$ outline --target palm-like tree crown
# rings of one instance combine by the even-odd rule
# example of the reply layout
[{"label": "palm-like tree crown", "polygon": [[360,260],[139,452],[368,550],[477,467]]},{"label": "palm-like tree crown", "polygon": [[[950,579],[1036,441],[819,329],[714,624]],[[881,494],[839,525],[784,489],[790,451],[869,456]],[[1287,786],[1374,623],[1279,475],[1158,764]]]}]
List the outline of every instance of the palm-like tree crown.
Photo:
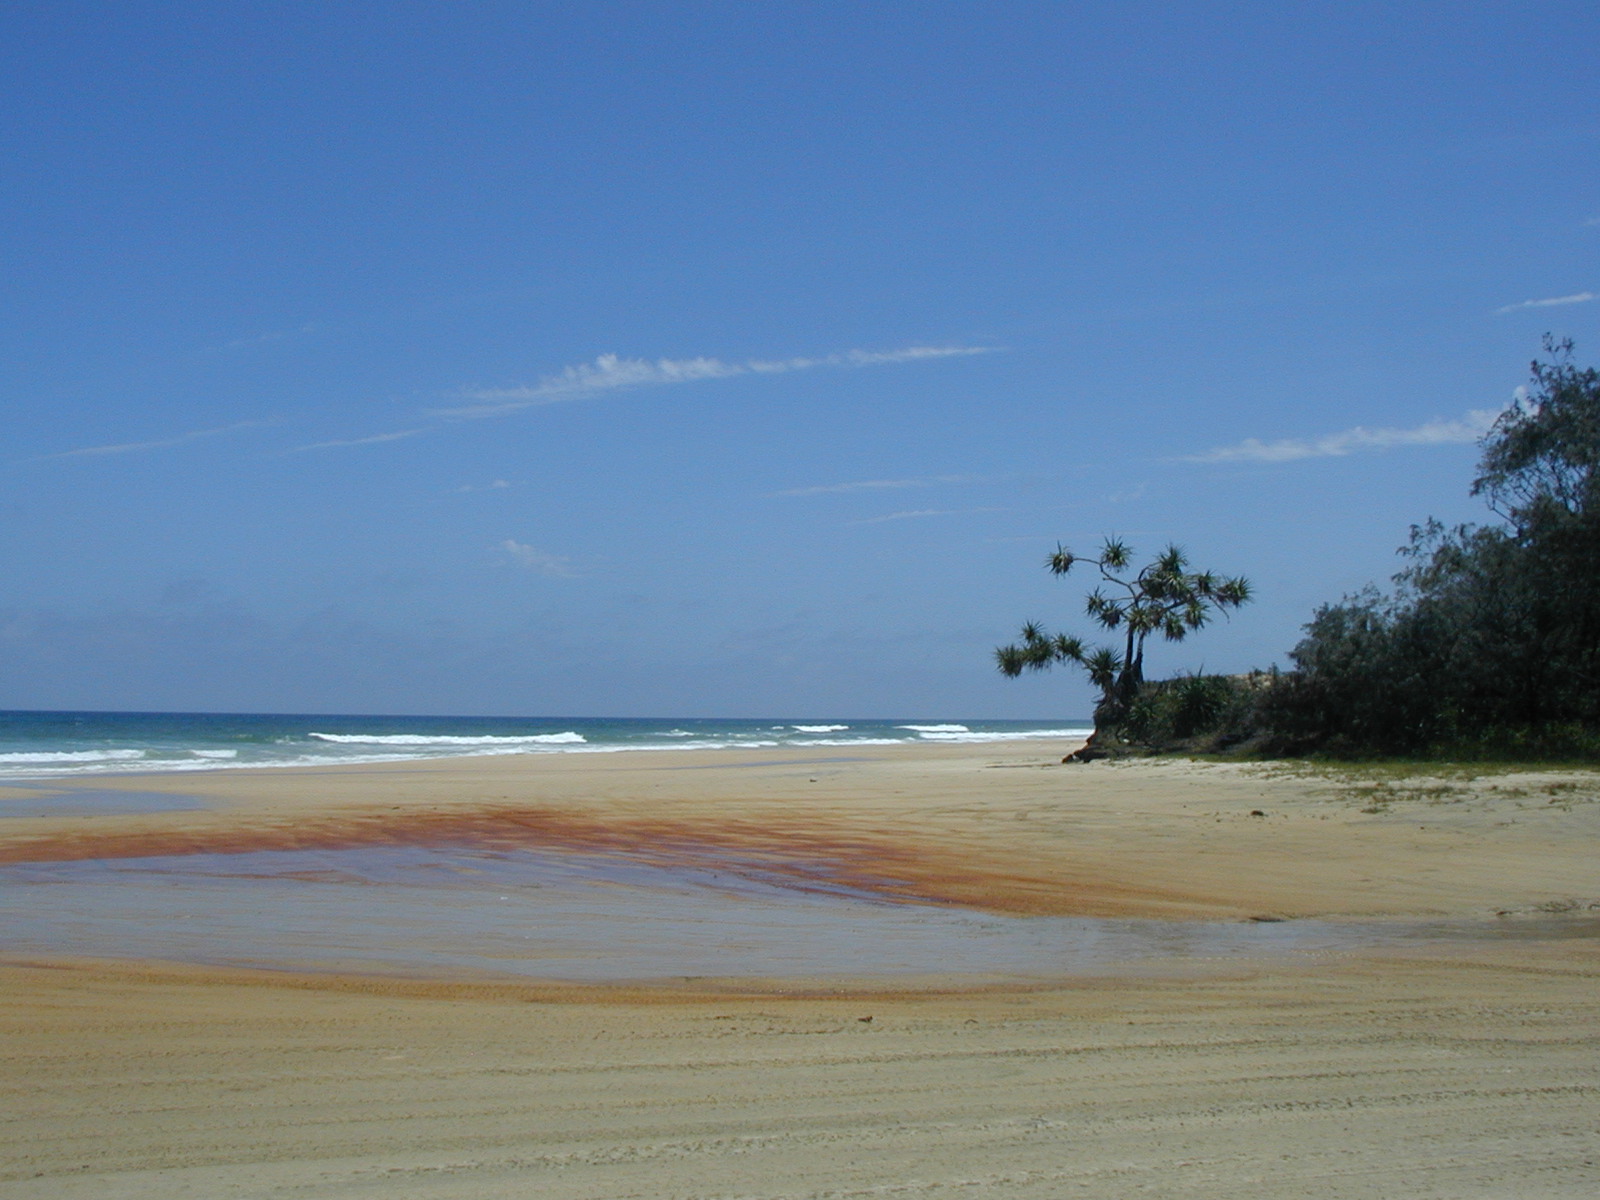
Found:
[{"label": "palm-like tree crown", "polygon": [[1252,599],[1251,584],[1243,577],[1224,577],[1209,571],[1191,572],[1186,555],[1177,545],[1169,545],[1138,573],[1129,575],[1133,549],[1117,538],[1106,538],[1097,557],[1079,557],[1060,544],[1045,564],[1053,575],[1066,575],[1081,562],[1097,568],[1102,580],[1085,598],[1085,614],[1108,631],[1123,631],[1123,652],[1108,646],[1088,650],[1080,639],[1064,634],[1051,634],[1035,621],[1022,627],[1019,642],[995,650],[997,664],[1002,673],[1013,678],[1026,670],[1044,670],[1057,663],[1072,663],[1084,668],[1102,695],[1101,706],[1127,701],[1142,681],[1143,643],[1154,632],[1175,643],[1207,625],[1214,614],[1239,607]]}]

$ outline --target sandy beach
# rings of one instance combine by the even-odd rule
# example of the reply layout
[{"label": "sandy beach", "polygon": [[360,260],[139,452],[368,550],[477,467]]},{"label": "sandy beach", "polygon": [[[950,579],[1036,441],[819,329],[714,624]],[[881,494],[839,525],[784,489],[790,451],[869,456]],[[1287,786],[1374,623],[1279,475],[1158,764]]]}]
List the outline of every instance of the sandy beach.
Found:
[{"label": "sandy beach", "polygon": [[[803,978],[740,974],[595,986],[561,981],[241,968],[202,961],[11,952],[3,970],[3,1197],[270,1197],[1349,1196],[1592,1196],[1600,1184],[1600,778],[1592,772],[1394,774],[1168,761],[1061,766],[1059,743],[857,749],[524,755],[318,770],[226,771],[105,779],[96,790],[170,801],[9,818],[0,828],[0,865],[28,869],[149,858],[453,844],[638,860],[666,870],[725,870],[803,893],[840,889],[914,912],[962,912],[1023,921],[1081,918],[1293,928],[1311,923],[1400,933],[1307,952],[1142,955],[1112,971],[1039,970],[1026,979],[950,971],[900,978],[837,969]],[[2,789],[11,800],[53,792],[42,784]]]}]

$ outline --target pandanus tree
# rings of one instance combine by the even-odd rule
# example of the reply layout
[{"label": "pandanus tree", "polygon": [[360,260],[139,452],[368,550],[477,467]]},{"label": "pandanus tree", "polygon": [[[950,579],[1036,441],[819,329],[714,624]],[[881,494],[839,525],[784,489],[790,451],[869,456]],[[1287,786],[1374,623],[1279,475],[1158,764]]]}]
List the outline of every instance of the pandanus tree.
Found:
[{"label": "pandanus tree", "polygon": [[1133,551],[1122,541],[1108,537],[1097,558],[1076,555],[1060,545],[1046,564],[1053,575],[1065,576],[1081,563],[1097,568],[1102,581],[1086,596],[1085,613],[1107,631],[1121,636],[1121,651],[1112,646],[1089,647],[1077,636],[1050,633],[1033,621],[1023,625],[1019,642],[995,650],[997,664],[1002,673],[1012,678],[1027,670],[1044,670],[1060,662],[1081,666],[1101,695],[1095,711],[1096,726],[1114,723],[1124,713],[1142,685],[1145,642],[1153,633],[1176,643],[1207,624],[1215,614],[1241,606],[1251,598],[1251,586],[1247,579],[1191,570],[1184,551],[1172,544],[1141,570],[1132,573]]}]

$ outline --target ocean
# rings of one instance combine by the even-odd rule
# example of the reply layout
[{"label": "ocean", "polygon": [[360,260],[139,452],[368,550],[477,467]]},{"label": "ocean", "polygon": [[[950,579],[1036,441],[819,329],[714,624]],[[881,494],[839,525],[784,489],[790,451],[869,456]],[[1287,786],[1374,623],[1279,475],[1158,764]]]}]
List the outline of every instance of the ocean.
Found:
[{"label": "ocean", "polygon": [[842,747],[1086,737],[1093,726],[1086,720],[994,721],[943,719],[878,720],[805,718],[777,719],[496,717],[359,715],[0,711],[0,781],[132,773],[319,766],[500,754],[550,754],[739,748]]}]

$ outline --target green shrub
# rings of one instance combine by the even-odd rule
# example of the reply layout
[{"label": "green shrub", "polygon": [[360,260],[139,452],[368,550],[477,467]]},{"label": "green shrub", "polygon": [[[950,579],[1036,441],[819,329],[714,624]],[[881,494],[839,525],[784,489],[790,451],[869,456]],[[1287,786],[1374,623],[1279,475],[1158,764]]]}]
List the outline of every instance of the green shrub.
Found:
[{"label": "green shrub", "polygon": [[1226,749],[1246,741],[1255,732],[1255,711],[1270,682],[1271,676],[1257,673],[1242,676],[1188,675],[1169,680],[1145,682],[1133,700],[1124,719],[1103,731],[1102,741],[1109,739],[1125,744],[1129,749],[1157,752],[1164,750],[1207,750]]},{"label": "green shrub", "polygon": [[1534,364],[1529,395],[1502,414],[1486,438],[1473,493],[1485,495],[1503,525],[1449,529],[1432,520],[1415,527],[1391,596],[1370,589],[1318,609],[1290,656],[1295,666],[1263,694],[1255,714],[1258,747],[1275,754],[1319,753],[1341,757],[1414,756],[1528,759],[1600,757],[1600,372],[1572,365],[1570,343],[1546,342],[1551,362]]}]

